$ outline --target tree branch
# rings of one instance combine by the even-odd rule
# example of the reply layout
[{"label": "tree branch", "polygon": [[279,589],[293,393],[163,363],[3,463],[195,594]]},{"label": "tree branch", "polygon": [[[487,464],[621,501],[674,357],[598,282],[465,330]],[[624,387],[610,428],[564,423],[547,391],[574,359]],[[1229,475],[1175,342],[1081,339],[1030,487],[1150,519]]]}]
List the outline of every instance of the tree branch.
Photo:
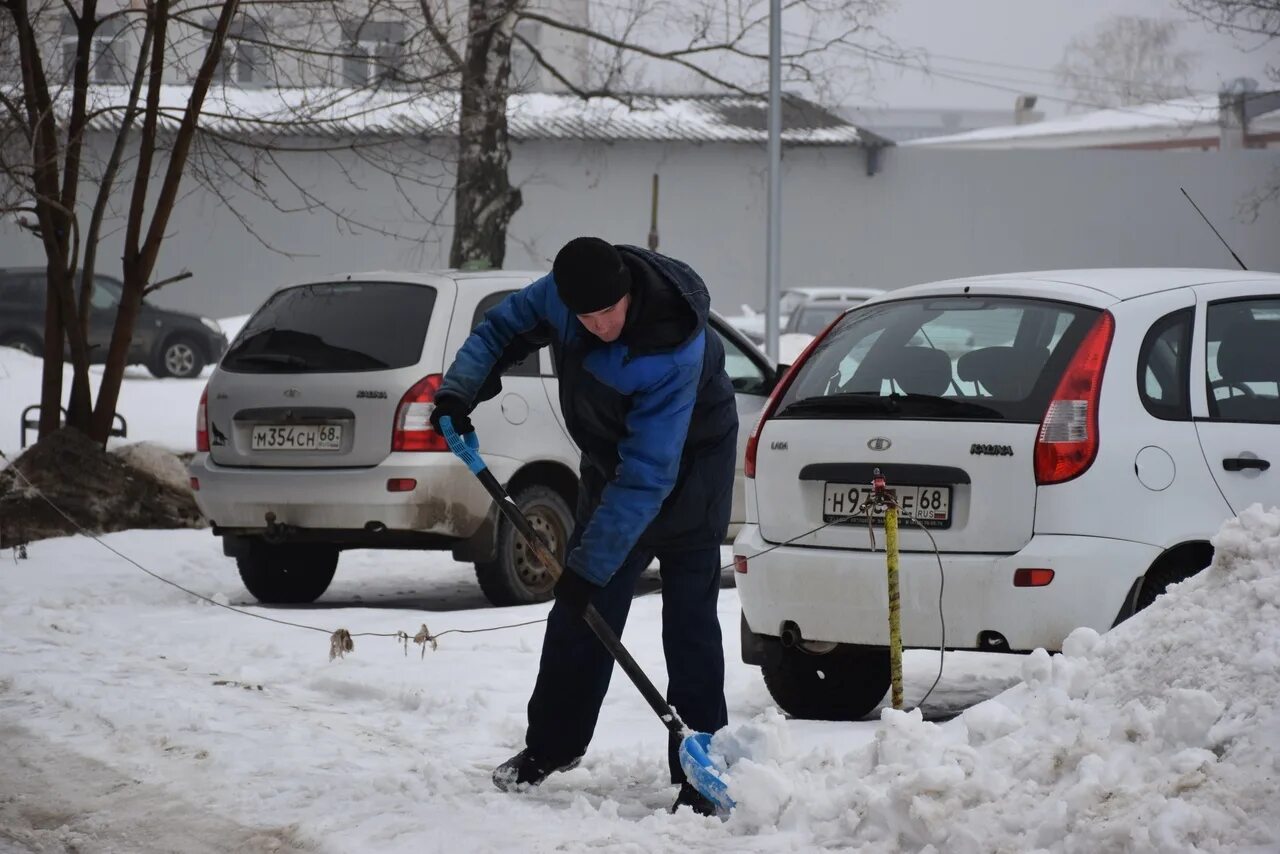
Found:
[{"label": "tree branch", "polygon": [[431,0],[419,0],[420,8],[429,31],[437,44],[446,55],[454,68],[459,69],[464,65],[464,59],[447,37],[446,33],[440,28],[431,9]]},{"label": "tree branch", "polygon": [[689,69],[710,81],[727,89],[746,95],[754,94],[748,90],[721,77],[684,58],[680,51],[660,51],[645,46],[623,41],[592,29],[558,20],[539,13],[525,11],[520,16],[526,19],[532,20],[562,31],[581,35],[609,46],[666,61]]}]

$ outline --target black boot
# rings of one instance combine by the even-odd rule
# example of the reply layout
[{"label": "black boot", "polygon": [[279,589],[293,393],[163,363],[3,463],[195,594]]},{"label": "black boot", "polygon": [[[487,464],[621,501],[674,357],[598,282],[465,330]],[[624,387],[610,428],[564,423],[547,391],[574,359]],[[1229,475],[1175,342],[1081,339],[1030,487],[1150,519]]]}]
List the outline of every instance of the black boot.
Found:
[{"label": "black boot", "polygon": [[520,791],[537,786],[553,773],[571,770],[579,764],[581,756],[562,764],[544,761],[525,749],[497,767],[492,774],[493,783],[500,791]]},{"label": "black boot", "polygon": [[704,816],[715,816],[717,812],[716,805],[700,793],[697,789],[687,782],[681,784],[680,790],[676,800],[670,809],[670,813],[676,813],[681,807],[688,807],[698,814]]}]

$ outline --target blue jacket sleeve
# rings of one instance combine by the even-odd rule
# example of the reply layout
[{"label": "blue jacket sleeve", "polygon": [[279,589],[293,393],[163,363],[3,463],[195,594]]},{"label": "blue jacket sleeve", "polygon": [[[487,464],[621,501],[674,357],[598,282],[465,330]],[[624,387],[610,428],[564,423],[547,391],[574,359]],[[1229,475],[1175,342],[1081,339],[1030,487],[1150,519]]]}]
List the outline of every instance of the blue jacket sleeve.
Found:
[{"label": "blue jacket sleeve", "polygon": [[682,451],[696,398],[701,359],[692,364],[674,364],[654,382],[634,394],[632,406],[626,420],[627,435],[618,445],[620,463],[615,477],[604,486],[600,502],[584,530],[579,545],[567,558],[568,567],[601,587],[607,583],[658,513],[677,480]]},{"label": "blue jacket sleeve", "polygon": [[546,322],[562,336],[567,318],[567,310],[556,295],[552,279],[548,274],[511,295],[492,308],[459,349],[436,395],[452,395],[474,406],[483,387],[506,350],[520,337]]}]

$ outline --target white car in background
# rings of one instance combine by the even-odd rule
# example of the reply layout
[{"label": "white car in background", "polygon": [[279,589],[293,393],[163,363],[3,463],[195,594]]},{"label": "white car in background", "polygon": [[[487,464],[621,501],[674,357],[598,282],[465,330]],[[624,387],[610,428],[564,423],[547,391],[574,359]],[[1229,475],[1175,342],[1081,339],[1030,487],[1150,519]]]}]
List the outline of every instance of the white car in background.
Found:
[{"label": "white car in background", "polygon": [[813,339],[835,320],[844,311],[884,292],[880,289],[866,288],[813,288],[799,291],[807,295],[807,299],[791,309],[780,331],[778,359],[780,364],[788,365],[794,362]]},{"label": "white car in background", "polygon": [[939,282],[894,290],[844,314],[778,384],[747,444],[747,522],[734,542],[745,661],[762,666],[766,684],[779,705],[796,717],[858,718],[876,707],[889,684],[886,570],[882,530],[874,551],[862,507],[878,468],[903,509],[900,529],[902,634],[905,647],[932,648],[946,648],[999,651],[1056,650],[1077,626],[1105,631],[1211,562],[1210,539],[1225,519],[1255,503],[1280,506],[1280,275],[1237,271],[1124,269],[1015,274]]},{"label": "white car in background", "polygon": [[[797,328],[789,328],[794,314],[806,304],[817,302],[822,304],[843,303],[845,308],[855,305],[873,296],[883,293],[881,289],[853,287],[828,286],[824,287],[796,287],[783,290],[779,299],[779,327],[780,335],[792,334],[802,332]],[[759,347],[764,347],[766,332],[766,315],[744,304],[741,315],[725,316],[724,320]],[[810,338],[824,328],[824,324],[805,332]],[[815,314],[803,324],[806,329],[815,323],[819,314]],[[787,359],[780,359],[781,363],[787,364]],[[822,310],[820,305],[815,310]]]},{"label": "white car in background", "polygon": [[[340,551],[353,548],[450,550],[457,559],[474,563],[481,588],[499,606],[549,599],[554,581],[507,522],[494,511],[489,495],[428,424],[434,395],[456,351],[489,308],[542,274],[491,271],[480,273],[358,273],[279,289],[247,320],[208,382],[197,417],[197,453],[189,467],[196,500],[251,593],[262,602],[309,603],[324,593],[336,572]],[[561,560],[573,525],[579,453],[564,428],[551,355],[546,349],[506,369],[499,396],[478,406],[472,416],[487,464]],[[713,314],[710,326],[722,336],[742,423],[740,449],[777,377],[765,358]],[[739,467],[733,511],[734,531],[744,518],[743,478]]]}]

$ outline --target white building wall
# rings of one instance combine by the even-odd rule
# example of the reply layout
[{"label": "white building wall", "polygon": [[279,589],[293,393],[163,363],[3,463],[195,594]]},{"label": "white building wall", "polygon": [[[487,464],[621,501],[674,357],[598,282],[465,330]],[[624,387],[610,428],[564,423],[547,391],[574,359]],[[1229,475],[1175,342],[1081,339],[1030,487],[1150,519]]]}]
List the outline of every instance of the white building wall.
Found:
[{"label": "white building wall", "polygon": [[[1233,261],[1177,190],[1184,186],[1250,267],[1280,271],[1280,205],[1273,203],[1252,223],[1237,210],[1246,195],[1280,175],[1280,151],[1142,152],[1103,151],[951,152],[901,149],[882,152],[880,174],[867,178],[861,151],[805,148],[785,152],[782,285],[852,285],[888,287],[952,276],[1061,267],[1135,265],[1232,267]],[[259,237],[247,234],[238,217],[205,190],[182,194],[155,272],[162,279],[188,268],[194,277],[155,294],[156,303],[218,316],[246,313],[280,284],[343,271],[371,269],[430,269],[447,263],[451,214],[449,144],[400,143],[388,154],[422,173],[422,183],[397,179],[348,155],[283,155],[292,177],[329,208],[287,214],[243,192],[222,187]],[[578,143],[550,141],[516,144],[511,169],[525,199],[510,228],[506,267],[546,269],[560,244],[578,234],[598,234],[616,242],[646,243],[652,174],[660,174],[659,249],[690,262],[710,284],[715,309],[734,314],[741,303],[763,304],[766,196],[764,146],[673,143]],[[0,225],[0,258],[5,265],[43,263],[39,242],[7,222]],[[99,255],[102,272],[118,267],[119,245],[110,239]],[[267,172],[283,207],[297,206],[298,194]],[[376,226],[371,230],[342,221],[343,216]]]}]

